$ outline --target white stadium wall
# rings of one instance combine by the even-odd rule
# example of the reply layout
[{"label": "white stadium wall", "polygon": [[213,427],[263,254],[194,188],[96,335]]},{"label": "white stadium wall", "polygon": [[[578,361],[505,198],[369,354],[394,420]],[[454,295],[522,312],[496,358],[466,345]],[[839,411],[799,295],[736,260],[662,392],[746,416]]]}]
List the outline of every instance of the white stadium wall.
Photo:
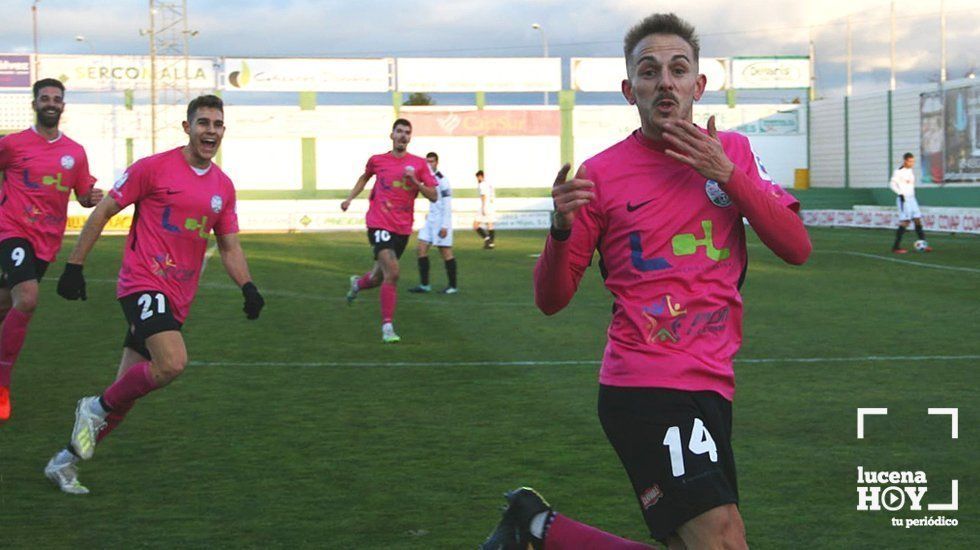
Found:
[{"label": "white stadium wall", "polygon": [[[922,124],[920,118],[920,94],[927,91],[933,91],[936,86],[921,86],[897,90],[892,96],[893,120],[892,130],[893,142],[893,153],[894,157],[888,165],[890,178],[890,173],[900,162],[901,156],[906,152],[910,152],[919,157],[921,148],[921,134]],[[916,169],[917,182],[923,181],[917,164]]]},{"label": "white stadium wall", "polygon": [[811,126],[810,183],[811,187],[842,187],[844,180],[844,159],[845,155],[844,132],[844,109],[842,100],[823,100],[811,104],[811,113],[810,118]]},{"label": "white stadium wall", "polygon": [[[297,191],[303,189],[303,138],[313,138],[315,161],[315,190],[347,190],[354,184],[369,156],[390,149],[389,133],[395,116],[392,106],[318,106],[312,110],[303,110],[297,105],[228,105],[224,108],[227,131],[220,154],[221,166],[243,191]],[[69,103],[63,118],[62,130],[86,147],[93,173],[102,182],[113,182],[127,166],[127,139],[131,142],[134,160],[151,154],[149,106],[137,105],[130,111],[122,105]],[[560,135],[492,136],[483,137],[484,169],[497,188],[549,187],[562,163]],[[640,124],[635,108],[627,105],[595,106],[575,106],[573,113],[573,155],[576,164],[623,139]],[[409,149],[420,156],[431,150],[440,153],[441,167],[457,189],[474,189],[479,159],[478,137],[469,136],[417,134]],[[805,115],[800,111],[798,127],[786,134],[774,135],[747,132],[755,150],[775,180],[784,185],[792,185],[794,170],[806,166]],[[781,105],[740,105],[733,109],[723,105],[696,106],[695,119],[702,125],[710,114],[717,116],[721,130],[752,123],[793,106]],[[179,127],[185,111],[175,107],[163,111],[165,133],[158,136],[158,151],[181,145],[187,139]],[[29,94],[2,94],[24,100],[22,110],[8,96],[6,118],[21,127],[30,122]],[[413,113],[428,111],[474,111],[474,106],[403,107],[401,115],[411,119]],[[545,111],[541,106],[488,106],[487,110]]]},{"label": "white stadium wall", "polygon": [[880,187],[891,175],[887,173],[888,141],[887,96],[879,94],[852,97],[849,102],[850,187]]},{"label": "white stadium wall", "polygon": [[[908,151],[920,157],[921,136],[920,94],[938,90],[935,84],[899,88],[891,94],[891,136],[888,127],[888,91],[883,91],[851,97],[848,103],[848,150],[845,151],[844,98],[819,100],[811,104],[811,160],[810,181],[812,187],[887,188],[892,171],[901,163],[901,156]],[[915,169],[917,182],[923,182],[918,162]],[[951,88],[964,83],[960,81],[946,83]],[[845,159],[849,166],[849,179],[845,169]],[[891,151],[889,155],[889,138],[891,142]],[[934,185],[925,182],[926,187]]]}]

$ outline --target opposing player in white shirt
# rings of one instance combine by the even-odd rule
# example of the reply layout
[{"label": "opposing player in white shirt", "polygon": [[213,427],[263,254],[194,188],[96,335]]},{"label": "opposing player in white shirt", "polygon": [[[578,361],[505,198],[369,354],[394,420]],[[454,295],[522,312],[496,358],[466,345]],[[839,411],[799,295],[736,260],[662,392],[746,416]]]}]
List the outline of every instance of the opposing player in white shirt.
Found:
[{"label": "opposing player in white shirt", "polygon": [[431,287],[429,283],[429,272],[430,266],[427,254],[432,244],[437,247],[443,259],[448,279],[448,285],[441,293],[448,294],[454,294],[458,292],[457,283],[457,267],[452,248],[453,235],[452,220],[451,186],[447,177],[438,170],[439,156],[434,152],[429,152],[426,156],[426,161],[438,184],[437,191],[437,201],[430,204],[425,224],[419,232],[418,237],[419,242],[417,250],[420,279],[420,285],[408,290],[413,293],[427,293],[431,291]]},{"label": "opposing player in white shirt", "polygon": [[480,209],[478,214],[474,221],[474,229],[484,240],[484,249],[491,249],[495,247],[494,212],[494,202],[495,194],[493,185],[485,179],[483,170],[478,170],[475,175],[477,179],[477,183],[480,201]]},{"label": "opposing player in white shirt", "polygon": [[896,193],[899,216],[899,225],[897,230],[892,252],[898,254],[904,254],[909,251],[901,247],[901,241],[910,221],[914,221],[917,237],[925,244],[921,250],[925,252],[931,252],[932,248],[925,242],[925,236],[921,219],[922,214],[915,196],[915,177],[913,169],[915,164],[915,156],[911,153],[904,153],[903,158],[903,163],[901,167],[895,170],[890,181],[890,188]]}]

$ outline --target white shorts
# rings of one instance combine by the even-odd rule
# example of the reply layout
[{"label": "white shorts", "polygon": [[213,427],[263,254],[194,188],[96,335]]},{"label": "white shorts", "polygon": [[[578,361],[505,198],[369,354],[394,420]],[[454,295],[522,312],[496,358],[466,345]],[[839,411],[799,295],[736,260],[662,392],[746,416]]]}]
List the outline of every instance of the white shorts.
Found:
[{"label": "white shorts", "polygon": [[911,196],[904,199],[904,200],[900,197],[896,198],[899,215],[899,221],[909,221],[916,218],[921,218],[922,216],[919,206],[915,197]]},{"label": "white shorts", "polygon": [[447,233],[445,238],[439,237],[439,233],[442,228],[435,224],[427,221],[419,231],[418,238],[421,241],[425,241],[437,247],[451,247],[453,240],[453,228],[447,228]]},{"label": "white shorts", "polygon": [[495,209],[492,203],[484,210],[482,210],[476,215],[475,220],[476,222],[481,224],[494,223],[495,221]]}]

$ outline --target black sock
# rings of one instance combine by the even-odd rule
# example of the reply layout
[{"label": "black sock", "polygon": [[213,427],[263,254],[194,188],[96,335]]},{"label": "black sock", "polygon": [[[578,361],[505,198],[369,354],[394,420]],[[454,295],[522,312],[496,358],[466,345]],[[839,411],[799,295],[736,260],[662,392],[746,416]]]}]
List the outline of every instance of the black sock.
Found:
[{"label": "black sock", "polygon": [[903,235],[906,230],[906,226],[898,226],[896,233],[895,243],[894,241],[893,249],[899,249],[901,241]]},{"label": "black sock", "polygon": [[476,230],[477,232],[482,238],[487,239],[488,235],[486,231],[483,227],[478,227]]},{"label": "black sock", "polygon": [[78,454],[74,449],[71,443],[69,441],[69,443],[65,448],[68,452],[77,458],[81,458]]},{"label": "black sock", "polygon": [[920,223],[915,225],[915,230],[919,239],[923,240],[927,240],[926,239],[924,232],[923,227]]},{"label": "black sock", "polygon": [[453,258],[445,261],[445,267],[447,275],[448,281],[448,286],[454,288],[457,286],[457,265],[456,260],[457,259]]},{"label": "black sock", "polygon": [[108,405],[104,399],[104,397],[100,395],[99,399],[99,403],[102,408],[107,412],[111,412],[112,408]]},{"label": "black sock", "polygon": [[420,277],[421,285],[427,286],[429,283],[429,275],[430,265],[429,260],[427,256],[423,256],[418,258],[418,266]]},{"label": "black sock", "polygon": [[489,235],[489,239],[492,241],[494,241],[495,237],[495,231],[494,229],[490,229],[488,233]]}]

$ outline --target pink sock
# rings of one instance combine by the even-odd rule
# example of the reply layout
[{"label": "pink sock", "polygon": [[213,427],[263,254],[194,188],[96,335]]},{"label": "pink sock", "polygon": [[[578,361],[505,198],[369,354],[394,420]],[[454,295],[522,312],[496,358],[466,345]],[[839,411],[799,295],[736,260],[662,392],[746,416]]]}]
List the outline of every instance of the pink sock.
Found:
[{"label": "pink sock", "polygon": [[370,270],[362,276],[357,282],[359,289],[366,289],[373,288],[379,285],[372,279]]},{"label": "pink sock", "polygon": [[101,430],[97,436],[97,442],[100,442],[121,423],[130,410],[135,405],[135,401],[116,405],[106,418],[106,426]]},{"label": "pink sock", "polygon": [[381,286],[380,296],[382,323],[388,323],[392,322],[393,317],[397,301],[397,290],[395,285],[390,283],[383,283]]},{"label": "pink sock", "polygon": [[11,372],[22,348],[26,336],[27,328],[32,316],[31,314],[12,308],[0,324],[0,386],[9,387],[11,382]]},{"label": "pink sock", "polygon": [[150,362],[146,361],[132,365],[125,373],[106,389],[102,396],[105,402],[109,407],[115,409],[118,405],[122,407],[153,391],[157,386],[150,369]]},{"label": "pink sock", "polygon": [[551,526],[547,530],[544,542],[545,550],[577,549],[582,550],[630,550],[651,549],[651,546],[637,542],[627,540],[584,524],[580,523],[560,514],[556,514]]}]

